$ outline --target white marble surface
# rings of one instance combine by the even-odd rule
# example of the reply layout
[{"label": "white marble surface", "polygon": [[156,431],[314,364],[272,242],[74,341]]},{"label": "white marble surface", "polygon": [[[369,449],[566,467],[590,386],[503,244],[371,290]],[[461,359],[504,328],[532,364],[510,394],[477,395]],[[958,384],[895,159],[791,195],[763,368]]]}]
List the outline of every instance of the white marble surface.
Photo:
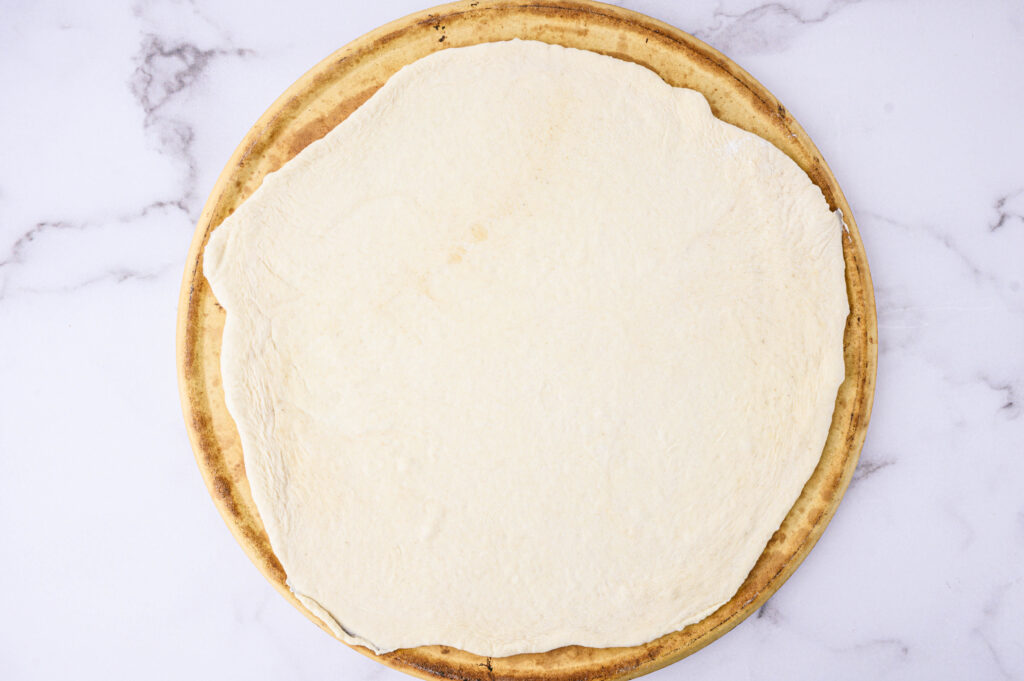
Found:
[{"label": "white marble surface", "polygon": [[[231,538],[203,487],[186,439],[175,386],[174,331],[178,287],[194,223],[214,179],[250,125],[284,88],[325,55],[368,29],[422,7],[416,0],[380,2],[40,2],[4,0],[0,13],[0,468],[0,679],[124,678],[404,679],[327,637],[272,591]],[[830,162],[855,211],[869,255],[878,299],[880,358],[874,415],[858,473],[833,523],[803,566],[760,613],[708,648],[650,679],[983,679],[1024,678],[1024,113],[1024,3],[796,0],[675,3],[637,0],[622,4],[673,23],[721,48],[774,92],[804,125]]]}]

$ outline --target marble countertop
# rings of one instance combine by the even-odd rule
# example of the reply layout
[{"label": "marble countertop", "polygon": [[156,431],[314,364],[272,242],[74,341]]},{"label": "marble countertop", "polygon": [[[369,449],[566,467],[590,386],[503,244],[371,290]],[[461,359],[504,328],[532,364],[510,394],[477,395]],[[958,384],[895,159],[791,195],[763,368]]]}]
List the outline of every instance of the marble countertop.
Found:
[{"label": "marble countertop", "polygon": [[[424,7],[414,0],[379,2],[29,2],[5,2],[0,23],[0,387],[0,614],[0,677],[8,680],[86,678],[406,679],[325,636],[272,590],[233,541],[202,484],[182,424],[174,368],[175,312],[185,254],[202,204],[230,153],[262,111],[299,75],[339,46],[380,24]],[[834,521],[804,564],[763,609],[713,645],[648,679],[995,679],[1024,677],[1024,166],[1024,3],[862,0],[729,0],[683,3],[636,0],[621,4],[677,25],[724,51],[774,92],[814,138],[845,190],[863,235],[877,292],[880,350],[876,403],[860,466]]]}]

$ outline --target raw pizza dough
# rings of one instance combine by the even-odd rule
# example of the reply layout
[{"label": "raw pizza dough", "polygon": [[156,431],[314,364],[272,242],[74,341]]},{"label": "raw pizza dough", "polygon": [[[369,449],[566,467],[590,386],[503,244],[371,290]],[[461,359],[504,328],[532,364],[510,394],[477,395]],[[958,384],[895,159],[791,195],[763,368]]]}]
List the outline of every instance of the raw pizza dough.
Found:
[{"label": "raw pizza dough", "polygon": [[227,405],[238,426],[253,497],[292,591],[342,638],[377,651],[439,643],[490,656],[543,651],[570,644],[598,647],[638,645],[701,619],[732,598],[797,497],[821,455],[843,371],[843,331],[847,314],[840,218],[795,163],[766,141],[716,119],[700,93],[671,87],[641,66],[597,54],[534,42],[515,41],[440,51],[404,68],[350,117],[275,173],[210,236],[203,269],[226,313],[221,362]]}]

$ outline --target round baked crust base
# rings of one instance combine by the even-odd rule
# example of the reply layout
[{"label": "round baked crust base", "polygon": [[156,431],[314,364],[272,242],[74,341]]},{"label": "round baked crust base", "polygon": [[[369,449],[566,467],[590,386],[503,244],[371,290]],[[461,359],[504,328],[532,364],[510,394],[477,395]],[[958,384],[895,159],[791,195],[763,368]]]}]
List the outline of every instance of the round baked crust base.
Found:
[{"label": "round baked crust base", "polygon": [[378,655],[359,645],[353,648],[387,665],[421,678],[542,680],[547,681],[626,679],[645,674],[683,658],[723,635],[764,603],[794,571],[824,531],[851,479],[865,436],[873,395],[877,358],[877,322],[867,261],[853,216],[840,187],[809,137],[778,101],[754,79],[720,53],[681,30],[640,14],[608,5],[577,0],[493,2],[466,0],[414,14],[376,29],[330,55],[292,85],[250,129],[221,174],[201,214],[188,257],[178,309],[177,358],[180,391],[186,424],[199,468],[222,517],[249,557],[282,595],[329,634],[327,627],[295,599],[285,584],[286,574],[273,552],[250,494],[237,429],[225,406],[220,369],[220,348],[225,315],[202,274],[202,256],[209,234],[259,186],[263,178],[332,129],[372,95],[398,69],[437,50],[516,38],[535,40],[589,50],[640,64],[659,74],[668,83],[702,92],[717,117],[766,139],[793,158],[823,192],[831,208],[841,210],[848,229],[843,241],[850,312],[844,338],[846,377],[839,390],[831,428],[820,462],[784,521],[733,599],[699,622],[641,646],[600,649],[570,646],[543,653],[489,659],[445,646],[425,646]]}]

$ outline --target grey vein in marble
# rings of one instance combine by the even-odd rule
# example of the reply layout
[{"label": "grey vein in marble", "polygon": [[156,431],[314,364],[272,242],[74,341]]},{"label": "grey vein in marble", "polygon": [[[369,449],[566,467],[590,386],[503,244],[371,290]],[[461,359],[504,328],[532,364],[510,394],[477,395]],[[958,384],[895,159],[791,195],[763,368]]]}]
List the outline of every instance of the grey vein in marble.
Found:
[{"label": "grey vein in marble", "polygon": [[24,263],[24,253],[32,242],[42,233],[49,230],[83,229],[83,225],[60,221],[43,221],[35,224],[15,240],[7,255],[0,262],[0,268]]},{"label": "grey vein in marble", "polygon": [[869,459],[862,457],[857,466],[852,477],[850,485],[851,489],[856,484],[871,477],[878,472],[895,464],[896,460],[891,458],[879,459]]},{"label": "grey vein in marble", "polygon": [[855,4],[864,0],[832,0],[819,12],[805,15],[798,7],[778,2],[765,3],[737,14],[728,13],[719,8],[712,14],[712,25],[693,33],[698,38],[714,45],[718,49],[730,55],[745,55],[781,52],[789,46],[803,27],[824,22],[848,5]]},{"label": "grey vein in marble", "polygon": [[151,270],[144,271],[118,267],[113,268],[95,276],[64,286],[43,287],[25,286],[17,288],[18,293],[41,295],[75,293],[94,285],[106,283],[121,284],[127,282],[153,282],[177,269],[173,265],[168,265]]},{"label": "grey vein in marble", "polygon": [[1010,679],[1018,678],[1007,667],[997,646],[992,643],[990,635],[987,631],[1003,606],[1004,596],[1010,588],[1021,582],[1021,577],[1010,582],[998,585],[993,590],[981,609],[981,621],[972,629],[971,633],[982,641],[993,662],[1003,678]]},{"label": "grey vein in marble", "polygon": [[989,226],[990,231],[996,231],[1010,224],[1017,224],[1024,225],[1024,189],[1018,189],[1018,190],[1002,196],[997,199],[994,207],[996,218]]},{"label": "grey vein in marble", "polygon": [[0,262],[0,300],[4,300],[8,294],[11,278],[11,269],[15,266],[24,264],[26,257],[26,253],[30,248],[32,243],[43,233],[53,230],[83,230],[84,225],[60,221],[42,221],[36,223],[15,240],[8,252]]},{"label": "grey vein in marble", "polygon": [[875,649],[890,650],[902,657],[908,657],[910,650],[909,645],[901,639],[892,637],[867,640],[853,645],[845,649],[844,652],[862,653],[866,651]]},{"label": "grey vein in marble", "polygon": [[[64,233],[83,233],[92,229],[120,225],[129,228],[140,219],[153,215],[157,211],[175,211],[187,214],[186,209],[177,201],[155,201],[139,210],[121,215],[107,221],[74,222],[60,220],[38,222],[16,239],[7,253],[0,261],[0,301],[7,299],[14,292],[29,294],[70,293],[98,283],[111,282],[118,284],[130,281],[151,281],[169,272],[176,267],[175,253],[169,253],[165,256],[171,262],[150,268],[141,268],[129,265],[98,265],[96,274],[73,279],[69,282],[50,286],[16,285],[19,268],[37,264],[30,253],[42,237]],[[50,247],[51,257],[63,258],[67,255]],[[60,270],[60,264],[50,264],[51,269]]]},{"label": "grey vein in marble", "polygon": [[756,614],[756,619],[761,620],[765,620],[774,625],[779,624],[782,619],[781,611],[769,600],[764,603],[758,610]]},{"label": "grey vein in marble", "polygon": [[[1013,290],[1012,286],[999,275],[981,265],[949,234],[928,223],[917,224],[913,225],[872,211],[859,211],[858,216],[878,221],[905,231],[926,235],[932,240],[937,242],[955,256],[970,273],[976,281],[985,281],[996,285],[999,289]],[[996,207],[1003,206],[1005,202],[996,201]],[[990,228],[988,231],[995,231]]]},{"label": "grey vein in marble", "polygon": [[1018,392],[1018,387],[1013,381],[998,381],[991,378],[984,374],[980,374],[978,379],[992,390],[1003,395],[1003,402],[998,408],[998,414],[1009,420],[1015,419],[1020,416],[1022,408],[1017,396]]},{"label": "grey vein in marble", "polygon": [[161,150],[172,158],[184,164],[185,170],[182,193],[177,197],[163,201],[181,208],[194,220],[198,218],[197,197],[197,183],[198,170],[193,148],[195,134],[192,124],[182,118],[164,114],[163,109],[173,99],[201,80],[212,61],[222,57],[246,57],[254,54],[251,49],[230,47],[202,49],[189,42],[166,43],[159,35],[145,35],[137,60],[137,64],[129,84],[131,91],[144,113],[144,126],[156,134]]}]

